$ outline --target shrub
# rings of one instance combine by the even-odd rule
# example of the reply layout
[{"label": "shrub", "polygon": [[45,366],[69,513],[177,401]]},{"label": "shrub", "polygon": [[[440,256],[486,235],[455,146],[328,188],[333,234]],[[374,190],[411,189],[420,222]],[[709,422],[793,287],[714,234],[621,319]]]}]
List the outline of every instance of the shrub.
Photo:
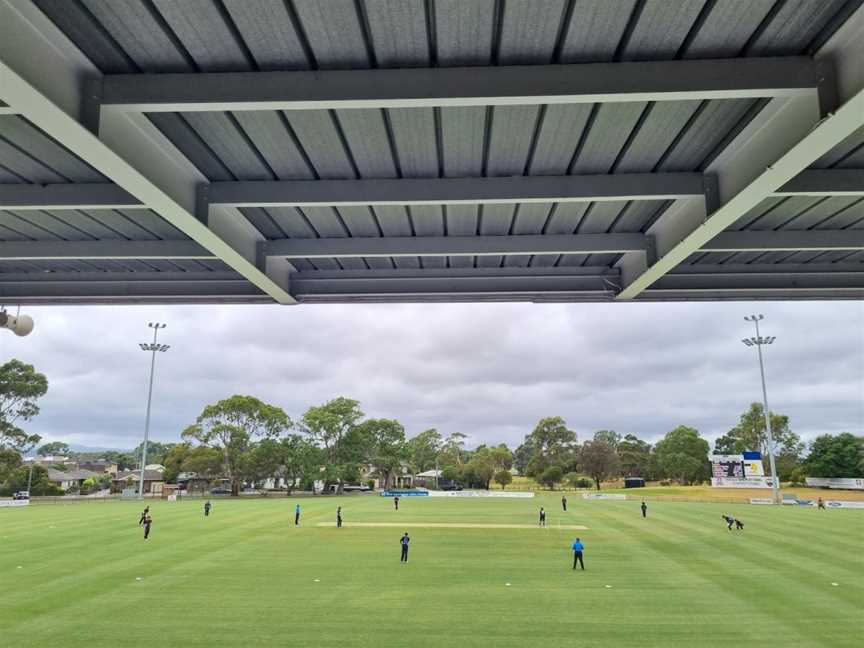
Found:
[{"label": "shrub", "polygon": [[367,485],[370,490],[374,490],[375,488],[375,481],[370,479],[370,480],[367,481]]},{"label": "shrub", "polygon": [[538,481],[542,484],[546,486],[551,490],[555,484],[561,481],[563,477],[563,471],[561,467],[556,465],[553,465],[546,469],[540,476]]}]

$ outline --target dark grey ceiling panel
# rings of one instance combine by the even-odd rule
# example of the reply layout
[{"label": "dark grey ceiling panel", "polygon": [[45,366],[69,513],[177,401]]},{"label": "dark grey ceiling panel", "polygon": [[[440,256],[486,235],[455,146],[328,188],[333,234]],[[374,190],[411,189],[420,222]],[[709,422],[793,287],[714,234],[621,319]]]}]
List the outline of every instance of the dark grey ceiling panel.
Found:
[{"label": "dark grey ceiling panel", "polygon": [[386,112],[378,109],[356,109],[352,110],[337,110],[336,114],[360,177],[367,178],[394,178],[398,176],[390,144],[390,138],[385,120]]},{"label": "dark grey ceiling panel", "polygon": [[623,50],[621,59],[627,61],[666,60],[674,58],[684,43],[691,28],[695,23],[705,4],[705,0],[677,0],[673,2],[666,0],[645,0],[635,26]]},{"label": "dark grey ceiling panel", "polygon": [[821,169],[832,168],[864,168],[864,127],[862,127],[818,160],[812,167]]},{"label": "dark grey ceiling panel", "polygon": [[318,0],[294,0],[293,4],[318,66],[322,69],[354,69],[371,67],[363,27],[357,12],[357,4],[351,0],[329,0],[325,3]]},{"label": "dark grey ceiling panel", "polygon": [[390,109],[388,112],[393,132],[401,175],[406,178],[437,177],[439,173],[435,117],[433,108],[419,108],[415,109]]},{"label": "dark grey ceiling panel", "polygon": [[[171,35],[170,31],[163,28],[165,24],[159,12],[151,3],[138,0],[84,0],[85,7],[117,44],[141,72],[184,72],[193,71],[196,67],[181,45]],[[71,2],[66,2],[68,10],[73,10]]]},{"label": "dark grey ceiling panel", "polygon": [[498,57],[498,63],[504,65],[546,64],[552,60],[566,5],[565,0],[546,0],[542,3],[531,0],[511,0],[502,4],[503,10]]},{"label": "dark grey ceiling panel", "polygon": [[246,53],[246,47],[240,36],[225,19],[219,5],[211,0],[185,0],[181,3],[174,0],[152,0],[156,9],[179,40],[201,71],[222,72],[252,70],[252,63]]},{"label": "dark grey ceiling panel", "polygon": [[597,110],[587,136],[572,168],[571,174],[609,173],[648,103],[642,102],[622,103],[602,104]]},{"label": "dark grey ceiling panel", "polygon": [[297,111],[287,111],[283,113],[293,130],[301,146],[306,153],[318,176],[324,179],[349,179],[356,178],[356,173],[346,152],[335,119],[335,114],[330,111],[314,110],[301,110]]},{"label": "dark grey ceiling panel", "polygon": [[278,179],[313,179],[315,176],[304,154],[300,149],[282,113],[274,111],[253,111],[249,112],[237,112],[232,114],[243,133],[269,168]]},{"label": "dark grey ceiling panel", "polygon": [[309,63],[303,45],[292,22],[288,3],[269,0],[223,0],[224,5],[247,47],[258,69],[263,70],[281,70],[308,69]]},{"label": "dark grey ceiling panel", "polygon": [[[797,0],[793,1],[778,3],[779,10],[771,19],[746,52],[751,56],[774,56],[792,53],[804,53],[813,40],[824,30],[831,27],[832,19],[839,14],[843,15],[845,9],[854,8],[855,2],[844,0]],[[834,25],[834,29],[840,25]]]},{"label": "dark grey ceiling panel", "polygon": [[430,45],[428,36],[425,5],[424,0],[367,0],[364,4],[376,62],[379,67],[401,67],[428,66],[430,62]]},{"label": "dark grey ceiling panel", "polygon": [[[22,117],[12,116],[0,116],[0,166],[20,175],[33,182],[104,182],[106,178]],[[32,169],[32,177],[28,176],[28,169]],[[59,180],[42,180],[51,177]]]},{"label": "dark grey ceiling panel", "polygon": [[486,176],[511,176],[524,175],[528,161],[540,110],[540,106],[496,106],[492,112]]},{"label": "dark grey ceiling panel", "polygon": [[492,63],[492,48],[496,0],[438,0],[433,3],[435,12],[435,25],[437,57],[438,63],[443,66],[463,66],[486,65]]},{"label": "dark grey ceiling panel", "polygon": [[688,122],[702,103],[698,101],[677,101],[675,102],[662,102],[650,104],[643,115],[638,129],[615,167],[615,171],[621,173],[646,173],[654,170],[676,136],[687,126]]},{"label": "dark grey ceiling panel", "polygon": [[270,180],[274,177],[272,172],[262,159],[257,150],[237,126],[236,122],[230,114],[218,112],[192,112],[182,115],[188,124],[218,157],[232,175],[241,180]]},{"label": "dark grey ceiling panel", "polygon": [[637,5],[636,0],[620,0],[613,2],[606,0],[581,0],[575,3],[560,55],[560,63],[575,63],[608,62],[613,61],[620,42],[634,9]]},{"label": "dark grey ceiling panel", "polygon": [[479,107],[445,107],[440,109],[441,133],[443,156],[443,176],[450,177],[482,176],[483,168],[487,115],[492,108]]},{"label": "dark grey ceiling panel", "polygon": [[690,59],[734,57],[740,55],[751,37],[776,4],[776,0],[749,0],[748,2],[730,1],[713,2],[703,22],[684,52],[682,57]]},{"label": "dark grey ceiling panel", "polygon": [[592,104],[555,104],[541,107],[540,126],[527,175],[565,175],[567,171],[584,133],[585,128],[594,108]]}]

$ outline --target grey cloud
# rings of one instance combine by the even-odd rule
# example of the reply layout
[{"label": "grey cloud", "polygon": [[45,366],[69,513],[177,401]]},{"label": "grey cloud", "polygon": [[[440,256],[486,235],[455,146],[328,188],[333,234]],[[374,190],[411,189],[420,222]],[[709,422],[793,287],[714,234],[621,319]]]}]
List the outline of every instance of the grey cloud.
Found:
[{"label": "grey cloud", "polygon": [[505,442],[516,446],[542,415],[562,415],[584,440],[594,429],[607,428],[653,440],[680,423],[695,426],[709,439],[725,432],[761,393],[755,352],[739,342],[754,333],[742,316],[751,312],[765,312],[765,333],[779,337],[765,352],[771,409],[791,415],[793,429],[807,437],[826,432],[864,432],[864,304],[848,302],[774,303],[553,305],[512,304],[274,306],[76,307],[26,309],[36,317],[37,329],[29,338],[2,337],[4,355],[30,361],[48,376],[52,387],[30,429],[46,437],[90,445],[136,446],[143,430],[148,361],[136,344],[149,340],[148,320],[169,323],[159,338],[173,348],[158,358],[154,401],[153,438],[174,441],[206,404],[236,393],[249,393],[280,406],[296,419],[309,407],[341,394],[359,399],[367,415],[400,419],[411,435],[429,427],[468,434],[471,444]]}]

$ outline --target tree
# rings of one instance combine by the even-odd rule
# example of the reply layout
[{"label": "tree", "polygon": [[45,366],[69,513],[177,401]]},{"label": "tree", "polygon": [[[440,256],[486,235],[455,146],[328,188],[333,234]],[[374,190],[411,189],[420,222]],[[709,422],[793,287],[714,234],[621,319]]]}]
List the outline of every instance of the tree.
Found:
[{"label": "tree", "polygon": [[199,477],[210,478],[217,478],[221,476],[224,464],[223,454],[219,448],[204,446],[193,446],[183,460],[181,472],[194,473]]},{"label": "tree", "polygon": [[404,427],[397,420],[387,419],[370,419],[358,424],[357,430],[362,437],[359,441],[364,452],[365,458],[375,469],[378,474],[383,480],[385,490],[390,489],[393,483],[393,477],[401,470],[402,462],[406,456],[405,437]]},{"label": "tree", "polygon": [[206,406],[194,424],[183,430],[182,437],[186,440],[193,440],[203,445],[218,449],[222,454],[224,475],[231,481],[232,495],[238,495],[243,476],[242,455],[249,450],[253,437],[279,437],[291,426],[291,421],[284,411],[250,396],[235,395],[214,404]]},{"label": "tree", "polygon": [[655,448],[658,467],[665,474],[685,484],[702,481],[708,477],[708,455],[709,447],[708,442],[700,437],[696,429],[685,426],[678,426],[657,443]]},{"label": "tree", "polygon": [[413,437],[407,441],[406,453],[415,473],[423,472],[436,467],[436,463],[442,442],[442,438],[439,432],[433,428],[420,433]]},{"label": "tree", "polygon": [[616,449],[621,441],[621,435],[615,431],[605,430],[599,430],[594,433],[593,438],[595,440],[601,440],[606,442],[614,449]]},{"label": "tree", "polygon": [[470,483],[469,485],[479,487],[488,490],[493,477],[497,470],[504,469],[500,462],[505,460],[498,449],[491,449],[483,445],[477,448],[464,468],[463,475]]},{"label": "tree", "polygon": [[600,490],[601,481],[615,475],[619,469],[619,460],[614,447],[602,437],[585,443],[579,451],[579,465],[581,472],[587,474],[594,480],[597,490]]},{"label": "tree", "polygon": [[68,456],[70,453],[70,448],[65,442],[51,442],[40,446],[37,450],[37,455],[42,456],[54,456],[58,455],[63,456]]},{"label": "tree", "polygon": [[[153,464],[164,464],[165,458],[171,450],[177,444],[171,443],[164,443],[156,441],[148,441],[147,450],[147,456],[146,460],[148,465]],[[142,456],[143,441],[131,452],[132,456],[136,457],[136,461],[139,463]]]},{"label": "tree", "polygon": [[36,401],[47,393],[48,387],[47,377],[37,372],[33,366],[14,359],[0,366],[0,446],[7,445],[15,449],[20,449],[37,444],[40,439],[39,435],[30,435],[15,424],[20,421],[27,422],[40,413]]},{"label": "tree", "polygon": [[619,458],[621,470],[624,476],[633,476],[647,478],[650,473],[649,469],[651,452],[651,445],[646,442],[639,439],[634,434],[628,434],[617,444],[617,451]]},{"label": "tree", "polygon": [[527,450],[523,450],[523,454],[528,453],[530,457],[525,469],[526,474],[536,478],[552,465],[557,465],[562,468],[572,462],[576,448],[576,433],[566,427],[566,421],[561,417],[546,417],[539,421],[532,432],[526,436],[523,446],[527,446]]},{"label": "tree", "polygon": [[828,478],[859,478],[864,477],[864,470],[862,470],[862,457],[864,457],[864,438],[845,432],[835,436],[829,435],[821,435],[812,442],[809,454],[804,462],[804,466],[809,476]]},{"label": "tree", "polygon": [[552,465],[543,471],[539,477],[538,480],[541,484],[546,486],[551,490],[555,484],[560,482],[563,477],[563,469],[558,465]]},{"label": "tree", "polygon": [[188,458],[193,447],[188,443],[173,444],[173,446],[165,455],[161,463],[166,467],[163,476],[167,483],[176,483],[180,472],[184,472],[183,467],[184,463]]},{"label": "tree", "polygon": [[327,482],[336,482],[340,493],[344,483],[357,472],[358,451],[357,436],[352,434],[364,414],[360,409],[358,401],[343,397],[339,397],[319,406],[310,407],[302,417],[301,426],[304,432],[323,449],[326,469],[324,476]]},{"label": "tree", "polygon": [[466,452],[464,448],[465,439],[467,439],[466,435],[459,432],[453,432],[442,442],[438,456],[438,461],[439,465],[453,465],[461,468],[466,461]]},{"label": "tree", "polygon": [[508,470],[502,469],[495,473],[494,477],[494,481],[501,486],[503,491],[513,480],[512,473]]},{"label": "tree", "polygon": [[283,475],[289,495],[297,484],[301,486],[314,482],[315,478],[320,474],[320,470],[323,459],[321,450],[310,441],[302,436],[298,435],[290,435],[280,441],[282,449]]}]

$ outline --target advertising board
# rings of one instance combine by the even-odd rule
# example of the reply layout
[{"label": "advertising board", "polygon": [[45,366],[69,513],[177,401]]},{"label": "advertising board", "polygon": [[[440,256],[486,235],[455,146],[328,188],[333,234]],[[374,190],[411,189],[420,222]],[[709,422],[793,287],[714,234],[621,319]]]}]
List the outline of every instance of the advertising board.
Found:
[{"label": "advertising board", "polygon": [[5,508],[17,507],[26,506],[30,504],[29,500],[0,500],[0,507]]},{"label": "advertising board", "polygon": [[829,500],[825,502],[826,507],[833,508],[849,508],[864,509],[864,501],[853,501],[833,500]]},{"label": "advertising board", "polygon": [[582,496],[583,499],[607,500],[626,500],[627,496],[624,494],[614,494],[592,493],[583,493]]},{"label": "advertising board", "polygon": [[432,497],[480,497],[503,498],[534,498],[534,492],[498,491],[429,491],[428,495]]},{"label": "advertising board", "polygon": [[772,487],[772,481],[770,477],[748,477],[738,478],[712,477],[711,482],[712,487],[725,488],[763,488],[768,489]]},{"label": "advertising board", "polygon": [[837,489],[864,490],[864,479],[854,478],[815,478],[807,477],[806,482],[807,486],[812,487],[833,488]]}]

